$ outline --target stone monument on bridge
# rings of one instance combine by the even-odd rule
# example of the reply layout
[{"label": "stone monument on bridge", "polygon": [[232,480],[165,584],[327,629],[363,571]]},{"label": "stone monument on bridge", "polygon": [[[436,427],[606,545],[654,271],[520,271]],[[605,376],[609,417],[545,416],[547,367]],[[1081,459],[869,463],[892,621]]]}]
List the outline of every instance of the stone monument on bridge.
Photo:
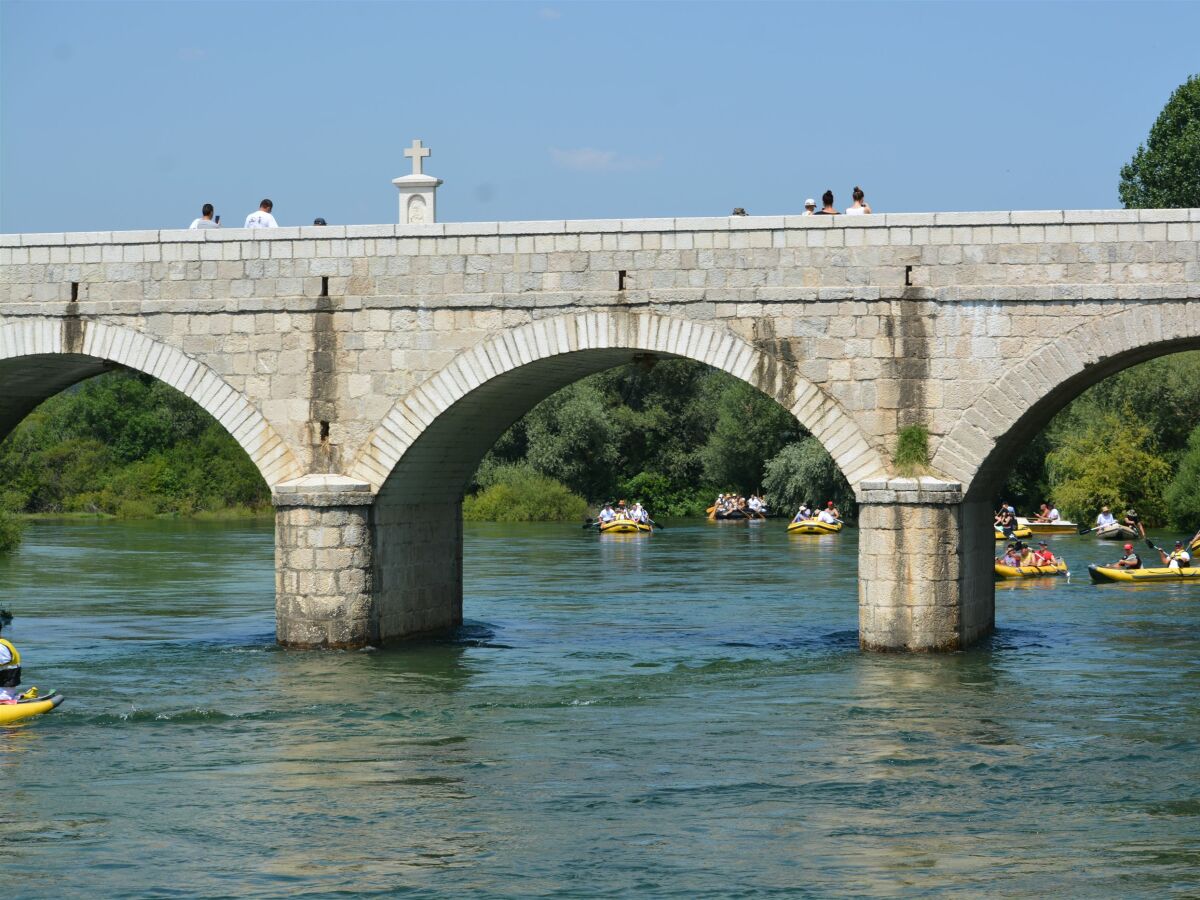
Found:
[{"label": "stone monument on bridge", "polygon": [[429,157],[433,151],[423,146],[420,139],[415,139],[410,147],[404,150],[404,155],[412,159],[413,170],[411,174],[393,179],[392,183],[399,189],[399,225],[422,225],[436,223],[436,189],[444,182],[423,172],[423,159]]}]

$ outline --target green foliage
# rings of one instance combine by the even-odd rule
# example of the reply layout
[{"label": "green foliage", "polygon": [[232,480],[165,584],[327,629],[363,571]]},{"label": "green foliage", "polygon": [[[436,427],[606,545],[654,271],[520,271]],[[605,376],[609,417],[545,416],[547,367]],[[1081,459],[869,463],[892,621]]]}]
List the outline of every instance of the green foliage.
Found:
[{"label": "green foliage", "polygon": [[715,493],[726,490],[757,491],[766,461],[804,433],[786,410],[740,380],[690,360],[667,360],[650,368],[628,365],[593,375],[550,396],[505,433],[485,458],[474,478],[477,486],[484,486],[494,468],[525,462],[535,470],[566,484],[571,490],[597,503],[620,496],[642,499],[656,516],[701,514]]},{"label": "green foliage", "polygon": [[1200,75],[1194,75],[1174,91],[1151,129],[1146,144],[1139,147],[1131,161],[1120,170],[1119,197],[1127,208],[1200,208]]},{"label": "green foliage", "polygon": [[270,495],[256,467],[232,438],[203,409],[169,386],[143,375],[117,371],[91,379],[46,401],[30,414],[0,446],[0,481],[7,504],[18,511],[34,513],[90,512],[133,517],[218,511],[234,507],[266,509]]},{"label": "green foliage", "polygon": [[769,502],[773,510],[790,514],[806,501],[811,505],[822,505],[831,499],[845,518],[854,518],[855,502],[852,489],[832,458],[816,438],[808,437],[788,445],[767,463],[763,482]]},{"label": "green foliage", "polygon": [[16,548],[21,542],[23,535],[23,522],[7,508],[0,507],[0,552],[5,552]]},{"label": "green foliage", "polygon": [[893,462],[898,473],[908,477],[924,474],[928,471],[929,459],[929,431],[924,425],[911,425],[900,429]]},{"label": "green foliage", "polygon": [[1109,412],[1098,417],[1085,427],[1067,434],[1047,460],[1053,485],[1052,494],[1055,504],[1066,517],[1081,521],[1089,521],[1103,504],[1118,511],[1131,506],[1135,506],[1143,519],[1149,522],[1161,521],[1165,518],[1164,491],[1171,474],[1170,464],[1159,454],[1151,428],[1136,418],[1130,408],[1117,413]]},{"label": "green foliage", "polygon": [[767,462],[774,457],[789,443],[801,437],[802,431],[790,412],[743,381],[734,381],[730,384],[712,383],[708,399],[716,414],[712,430],[701,454],[706,479],[710,483],[745,494],[759,491]]},{"label": "green foliage", "polygon": [[673,485],[665,475],[643,472],[621,483],[618,495],[631,501],[639,501],[657,517],[678,516],[703,516],[714,492],[706,487]]},{"label": "green foliage", "polygon": [[1172,526],[1184,530],[1193,531],[1200,527],[1200,425],[1192,431],[1174,478],[1165,493],[1165,498],[1170,522]]},{"label": "green foliage", "polygon": [[525,522],[532,521],[559,521],[585,518],[588,503],[561,483],[537,472],[527,465],[492,466],[488,474],[490,483],[478,493],[464,499],[463,514],[464,520],[477,521]]}]

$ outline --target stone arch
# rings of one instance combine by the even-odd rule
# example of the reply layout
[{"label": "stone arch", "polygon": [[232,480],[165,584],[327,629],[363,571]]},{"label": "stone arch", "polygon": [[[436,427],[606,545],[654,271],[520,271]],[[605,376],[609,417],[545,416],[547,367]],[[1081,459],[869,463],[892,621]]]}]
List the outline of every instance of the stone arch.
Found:
[{"label": "stone arch", "polygon": [[1162,355],[1200,347],[1200,319],[1188,314],[1188,306],[1179,300],[1159,303],[1139,303],[1110,314],[1092,317],[1046,343],[986,389],[940,441],[932,461],[936,470],[964,484],[968,501],[985,501],[996,490],[1020,448],[1047,425],[1052,417],[1085,389],[1128,367]]},{"label": "stone arch", "polygon": [[112,369],[114,364],[153,376],[183,393],[213,416],[248,454],[269,486],[299,476],[303,471],[286,443],[250,401],[209,368],[179,350],[132,329],[108,323],[67,318],[31,318],[0,325],[0,382],[5,386],[0,402],[0,438],[6,435],[40,403],[73,384]]},{"label": "stone arch", "polygon": [[880,451],[865,437],[857,422],[824,390],[799,376],[791,365],[773,357],[725,328],[649,313],[591,312],[548,318],[510,329],[459,354],[452,362],[397,402],[358,454],[349,475],[380,492],[402,465],[420,474],[407,485],[389,484],[389,492],[405,503],[444,500],[462,488],[482,456],[507,427],[541,399],[584,376],[626,363],[641,353],[697,360],[738,377],[784,405],[826,448],[856,491],[861,480],[887,472]]}]

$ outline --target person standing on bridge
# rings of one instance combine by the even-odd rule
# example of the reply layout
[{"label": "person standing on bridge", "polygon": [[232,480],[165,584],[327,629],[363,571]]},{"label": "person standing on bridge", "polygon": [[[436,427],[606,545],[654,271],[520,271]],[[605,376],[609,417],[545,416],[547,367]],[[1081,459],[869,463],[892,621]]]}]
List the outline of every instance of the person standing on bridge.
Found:
[{"label": "person standing on bridge", "polygon": [[861,188],[856,185],[853,190],[852,194],[853,198],[853,204],[844,213],[848,215],[855,215],[870,214],[872,210],[865,200],[865,195]]},{"label": "person standing on bridge", "polygon": [[823,208],[816,213],[816,215],[836,215],[840,213],[834,207],[834,195],[832,190],[826,190],[822,196]]},{"label": "person standing on bridge", "polygon": [[202,207],[202,217],[194,219],[190,226],[190,230],[214,228],[219,228],[219,217],[214,218],[214,206],[210,203],[205,203]]},{"label": "person standing on bridge", "polygon": [[249,228],[274,228],[278,227],[277,223],[272,214],[273,204],[270,199],[264,198],[261,202],[258,210],[248,215],[245,221],[244,227]]}]

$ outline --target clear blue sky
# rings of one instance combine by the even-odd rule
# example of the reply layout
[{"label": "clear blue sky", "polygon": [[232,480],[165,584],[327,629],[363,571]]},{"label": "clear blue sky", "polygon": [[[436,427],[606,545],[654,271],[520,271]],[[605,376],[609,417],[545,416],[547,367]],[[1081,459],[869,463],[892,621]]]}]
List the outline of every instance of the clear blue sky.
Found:
[{"label": "clear blue sky", "polygon": [[0,232],[184,227],[209,200],[232,226],[269,195],[281,224],[395,222],[397,200],[389,179],[411,171],[401,149],[417,136],[434,150],[425,170],[441,178],[439,217],[442,221],[727,214],[734,205],[759,215],[792,212],[830,186],[842,207],[857,182],[878,211],[1117,207],[1117,172],[1142,140],[1173,89],[1200,68],[1200,3],[626,3],[22,2],[0,1]]}]

